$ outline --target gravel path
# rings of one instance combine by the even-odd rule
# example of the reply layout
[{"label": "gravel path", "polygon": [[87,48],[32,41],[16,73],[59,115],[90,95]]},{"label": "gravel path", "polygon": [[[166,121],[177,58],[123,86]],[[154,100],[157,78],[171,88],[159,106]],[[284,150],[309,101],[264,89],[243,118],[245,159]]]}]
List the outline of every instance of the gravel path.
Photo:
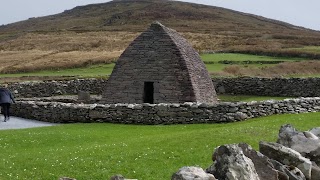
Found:
[{"label": "gravel path", "polygon": [[33,120],[16,117],[10,117],[10,120],[6,122],[3,122],[4,118],[1,114],[0,119],[0,130],[13,129],[17,129],[32,128],[36,127],[53,126],[58,124],[52,123],[44,122]]}]

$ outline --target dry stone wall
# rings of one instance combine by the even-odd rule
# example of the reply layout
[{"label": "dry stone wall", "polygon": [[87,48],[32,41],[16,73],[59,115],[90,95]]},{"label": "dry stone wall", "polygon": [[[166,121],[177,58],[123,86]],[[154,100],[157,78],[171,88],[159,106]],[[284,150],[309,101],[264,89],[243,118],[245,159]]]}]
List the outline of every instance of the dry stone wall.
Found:
[{"label": "dry stone wall", "polygon": [[190,103],[178,104],[114,104],[110,105],[106,104],[81,104],[54,102],[32,101],[18,101],[12,108],[13,115],[20,117],[35,119],[48,122],[64,123],[83,122],[106,122],[113,123],[136,124],[145,124],[149,125],[162,124],[212,123],[220,123],[240,121],[251,118],[265,116],[274,114],[295,113],[315,112],[320,111],[320,97],[308,98],[290,99],[279,101],[274,100],[258,102],[220,103],[214,105]]},{"label": "dry stone wall", "polygon": [[28,82],[16,83],[9,84],[8,88],[13,92],[15,97],[21,97],[25,98],[30,97],[48,97],[60,95],[74,95],[79,93],[79,91],[85,91],[91,94],[101,94],[104,88],[107,81],[106,79],[101,79],[92,78],[88,79],[78,79],[74,80],[54,81],[33,81]]},{"label": "dry stone wall", "polygon": [[[274,114],[293,113],[312,112],[319,111],[320,98],[303,98],[280,101],[272,101],[240,103],[219,103],[214,105],[193,103],[175,104],[115,104],[111,105],[105,104],[93,104],[99,103],[99,99],[92,98],[89,104],[78,104],[76,99],[67,99],[61,102],[53,102],[55,99],[44,100],[41,98],[22,99],[12,106],[14,115],[16,116],[35,119],[50,122],[58,122],[62,123],[77,122],[104,122],[119,123],[142,124],[166,124],[189,123],[215,123],[239,121],[244,120],[249,118],[265,116]],[[240,94],[266,95],[271,96],[320,96],[318,89],[320,82],[320,78],[312,78],[304,79],[300,78],[282,79],[252,78],[231,78],[229,79],[212,79],[219,93]],[[86,91],[92,94],[99,94],[101,95],[107,80],[103,79],[78,79],[80,80],[58,81],[29,82],[9,84],[9,89],[13,91],[16,97],[48,97],[64,94],[77,94],[81,91]]]},{"label": "dry stone wall", "polygon": [[297,97],[315,97],[320,96],[320,78],[257,78],[244,77],[240,78],[213,78],[214,85],[218,94],[237,94],[248,95],[269,96],[274,96]]},{"label": "dry stone wall", "polygon": [[[320,78],[213,78],[213,83],[218,94],[240,94],[247,95],[270,96],[302,97],[316,97],[320,96]],[[101,95],[106,85],[107,79],[76,79],[78,80],[54,81],[28,82],[10,84],[8,88],[14,92],[15,97],[47,97],[65,94],[76,94],[80,91],[86,91],[92,94],[97,94]]]}]

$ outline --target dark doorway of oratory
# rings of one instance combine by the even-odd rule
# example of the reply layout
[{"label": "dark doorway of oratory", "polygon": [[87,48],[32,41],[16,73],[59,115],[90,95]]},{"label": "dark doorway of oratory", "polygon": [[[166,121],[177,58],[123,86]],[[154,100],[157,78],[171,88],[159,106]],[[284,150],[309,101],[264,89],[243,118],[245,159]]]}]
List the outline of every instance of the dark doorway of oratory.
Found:
[{"label": "dark doorway of oratory", "polygon": [[153,104],[154,102],[154,82],[144,82],[144,103],[148,103]]}]

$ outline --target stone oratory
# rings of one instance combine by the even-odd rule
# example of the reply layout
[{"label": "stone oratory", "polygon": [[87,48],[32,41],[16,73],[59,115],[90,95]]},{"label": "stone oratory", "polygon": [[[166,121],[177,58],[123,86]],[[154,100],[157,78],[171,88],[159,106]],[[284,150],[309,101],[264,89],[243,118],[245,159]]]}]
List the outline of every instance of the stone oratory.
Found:
[{"label": "stone oratory", "polygon": [[174,30],[166,27],[158,22],[153,22],[151,26],[134,40],[120,56],[106,85],[101,102],[106,104],[125,103],[135,103],[139,104],[144,103],[156,104],[161,103],[179,103],[190,102],[207,103],[211,104],[217,102],[216,93],[211,79],[208,72],[197,51],[178,33]]}]

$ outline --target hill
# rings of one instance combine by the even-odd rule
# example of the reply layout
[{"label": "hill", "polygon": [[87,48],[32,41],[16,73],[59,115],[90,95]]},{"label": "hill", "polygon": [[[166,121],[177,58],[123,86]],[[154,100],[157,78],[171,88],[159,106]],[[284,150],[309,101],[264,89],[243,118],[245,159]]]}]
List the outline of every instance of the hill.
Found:
[{"label": "hill", "polygon": [[149,26],[151,22],[157,20],[168,27],[175,29],[191,42],[198,51],[224,51],[290,55],[295,56],[303,54],[305,56],[318,57],[317,53],[293,49],[308,46],[320,46],[320,32],[292,25],[287,23],[223,8],[183,2],[163,0],[115,0],[110,2],[76,7],[58,14],[43,17],[29,18],[28,20],[0,26],[0,72],[32,71],[37,69],[60,68],[81,66],[93,63],[108,62],[116,59],[133,39]]},{"label": "hill", "polygon": [[173,28],[180,32],[209,33],[215,33],[223,31],[251,32],[268,33],[283,33],[284,30],[295,34],[299,34],[303,31],[311,32],[304,28],[295,26],[284,22],[274,20],[222,8],[197,4],[183,2],[163,0],[115,0],[110,2],[76,7],[59,14],[44,17],[34,18],[30,18],[27,20],[0,27],[0,31],[51,31],[62,30],[85,31],[98,31],[102,30],[117,31],[141,31],[147,28],[150,22],[157,20],[168,26]]}]

